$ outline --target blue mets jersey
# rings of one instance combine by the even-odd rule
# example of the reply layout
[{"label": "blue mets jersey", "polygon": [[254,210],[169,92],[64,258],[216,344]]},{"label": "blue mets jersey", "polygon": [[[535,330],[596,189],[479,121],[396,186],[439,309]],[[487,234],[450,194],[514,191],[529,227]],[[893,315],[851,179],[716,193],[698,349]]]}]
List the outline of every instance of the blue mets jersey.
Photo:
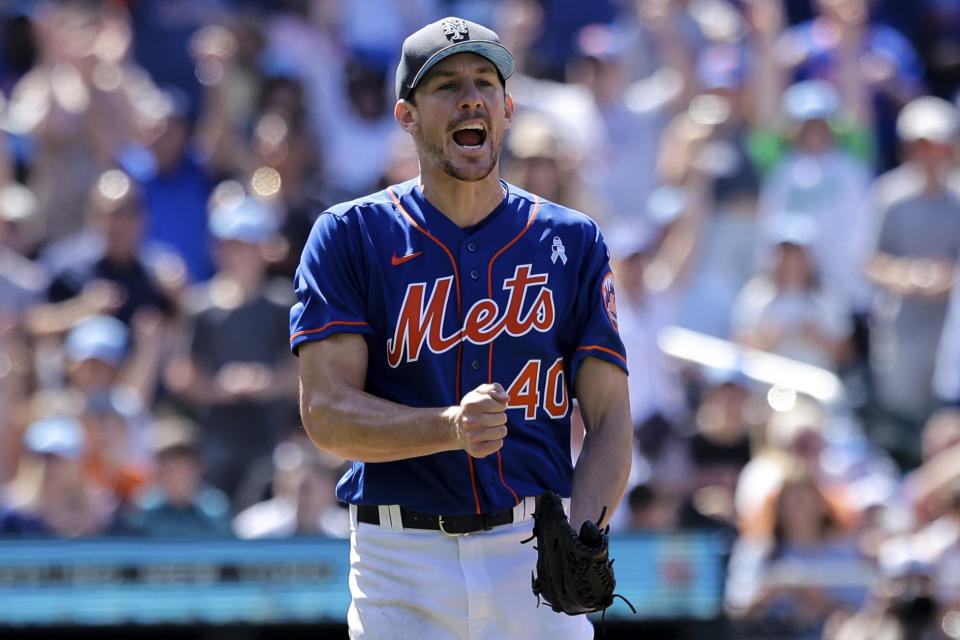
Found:
[{"label": "blue mets jersey", "polygon": [[318,217],[303,253],[295,284],[298,301],[291,310],[291,346],[295,353],[301,343],[344,332],[362,334],[369,349],[366,392],[411,407],[445,407],[459,404],[461,397],[481,384],[498,381],[509,392],[507,435],[500,451],[479,460],[460,450],[383,463],[354,462],[336,487],[339,500],[355,504],[396,504],[419,511],[449,515],[498,512],[549,489],[569,497],[571,490],[570,418],[573,383],[583,359],[590,355],[626,368],[625,351],[618,334],[613,279],[608,262],[608,252],[596,223],[582,214],[541,199],[504,182],[507,194],[500,206],[475,227],[461,229],[426,200],[414,179],[366,197],[334,207]]}]

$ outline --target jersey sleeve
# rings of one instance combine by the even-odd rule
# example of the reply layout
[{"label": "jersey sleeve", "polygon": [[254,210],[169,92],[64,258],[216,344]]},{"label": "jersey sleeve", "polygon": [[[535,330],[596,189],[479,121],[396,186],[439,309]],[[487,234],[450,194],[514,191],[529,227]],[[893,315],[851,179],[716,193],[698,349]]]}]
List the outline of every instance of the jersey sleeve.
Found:
[{"label": "jersey sleeve", "polygon": [[354,235],[342,216],[326,213],[319,217],[312,230],[303,252],[295,277],[295,291],[297,299],[290,312],[290,347],[296,355],[299,345],[306,341],[323,339],[335,333],[374,333],[366,318],[366,293],[363,284],[366,280],[362,264],[362,253],[354,240]]},{"label": "jersey sleeve", "polygon": [[609,253],[602,236],[597,229],[582,271],[582,288],[575,304],[575,313],[578,329],[577,345],[571,361],[571,381],[575,381],[578,370],[586,357],[590,356],[611,362],[628,372],[624,345],[621,340],[617,323],[615,290],[613,274],[609,265]]}]

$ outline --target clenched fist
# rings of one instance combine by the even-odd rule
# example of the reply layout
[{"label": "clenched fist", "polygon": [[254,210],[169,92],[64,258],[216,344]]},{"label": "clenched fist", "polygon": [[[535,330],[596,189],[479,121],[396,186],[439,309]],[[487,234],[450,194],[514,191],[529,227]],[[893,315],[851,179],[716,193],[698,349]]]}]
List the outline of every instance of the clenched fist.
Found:
[{"label": "clenched fist", "polygon": [[502,386],[498,383],[480,385],[465,395],[458,406],[450,407],[445,413],[453,428],[458,446],[474,457],[481,458],[498,451],[503,445],[503,441],[507,434],[507,421],[506,410],[509,397]]}]

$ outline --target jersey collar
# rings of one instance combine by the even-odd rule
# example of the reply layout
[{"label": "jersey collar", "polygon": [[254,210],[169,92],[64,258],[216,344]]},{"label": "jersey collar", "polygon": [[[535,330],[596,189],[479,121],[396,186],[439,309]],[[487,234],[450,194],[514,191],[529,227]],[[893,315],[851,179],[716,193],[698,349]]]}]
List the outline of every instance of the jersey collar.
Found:
[{"label": "jersey collar", "polygon": [[527,222],[529,212],[527,200],[517,197],[509,184],[502,180],[500,182],[506,191],[506,195],[497,207],[478,224],[464,229],[459,227],[449,218],[433,206],[424,196],[418,185],[418,181],[415,179],[407,183],[409,187],[406,192],[398,195],[410,214],[425,228],[451,247],[459,244],[469,238],[487,245],[491,248],[498,246],[497,239],[508,239],[513,237],[523,229]]}]

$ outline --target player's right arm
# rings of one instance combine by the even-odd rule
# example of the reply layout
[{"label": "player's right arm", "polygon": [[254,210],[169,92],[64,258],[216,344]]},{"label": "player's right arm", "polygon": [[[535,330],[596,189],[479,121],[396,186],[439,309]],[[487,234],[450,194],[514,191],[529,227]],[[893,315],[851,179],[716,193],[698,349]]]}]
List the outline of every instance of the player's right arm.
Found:
[{"label": "player's right arm", "polygon": [[380,398],[364,391],[368,355],[366,342],[360,334],[338,333],[324,339],[302,343],[299,348],[300,374],[300,408],[304,427],[315,446],[350,460],[366,462],[383,462],[460,449],[475,457],[484,457],[500,449],[507,434],[506,403],[509,398],[500,384],[484,384],[466,394],[457,406],[432,408],[413,408]]}]

